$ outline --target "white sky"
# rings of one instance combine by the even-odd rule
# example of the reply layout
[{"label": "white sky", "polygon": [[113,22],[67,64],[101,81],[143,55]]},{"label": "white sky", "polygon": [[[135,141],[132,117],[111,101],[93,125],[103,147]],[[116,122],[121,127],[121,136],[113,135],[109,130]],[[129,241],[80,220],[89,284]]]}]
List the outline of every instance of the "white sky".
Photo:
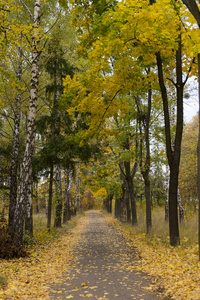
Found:
[{"label": "white sky", "polygon": [[188,123],[192,122],[193,117],[197,114],[199,110],[198,97],[198,82],[194,79],[190,79],[190,82],[188,88],[188,93],[190,94],[190,98],[188,99],[184,99],[184,120],[187,124]]}]

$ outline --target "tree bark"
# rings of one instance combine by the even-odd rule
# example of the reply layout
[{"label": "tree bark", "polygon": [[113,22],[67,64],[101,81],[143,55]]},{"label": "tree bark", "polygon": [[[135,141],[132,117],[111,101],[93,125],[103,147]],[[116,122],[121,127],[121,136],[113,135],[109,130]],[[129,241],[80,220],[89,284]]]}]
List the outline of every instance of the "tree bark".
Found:
[{"label": "tree bark", "polygon": [[5,194],[3,191],[2,196],[2,208],[0,221],[1,219],[2,221],[5,220]]},{"label": "tree bark", "polygon": [[164,113],[165,125],[165,129],[166,145],[168,161],[170,169],[169,197],[169,224],[170,242],[171,246],[176,246],[180,244],[178,217],[177,197],[178,193],[178,180],[180,159],[181,147],[182,136],[183,128],[183,92],[184,84],[182,78],[182,64],[181,41],[181,36],[179,36],[178,46],[178,50],[176,52],[176,87],[177,113],[176,132],[175,137],[174,150],[172,146],[170,127],[169,109],[168,104],[168,99],[166,87],[164,82],[164,78],[162,65],[162,61],[160,53],[156,53],[158,73],[159,83],[161,91],[162,96]]},{"label": "tree bark", "polygon": [[53,176],[54,168],[53,163],[51,163],[50,170],[49,188],[49,190],[48,204],[47,211],[47,228],[50,229],[51,227],[51,220],[52,210],[52,206],[53,190]]},{"label": "tree bark", "polygon": [[36,207],[35,208],[35,212],[38,214],[40,210],[39,208],[38,193],[38,183],[36,183],[35,192],[35,201]]},{"label": "tree bark", "polygon": [[14,218],[11,235],[13,240],[15,244],[19,245],[23,244],[23,232],[25,213],[25,204],[26,190],[27,184],[29,179],[30,169],[32,165],[32,157],[34,149],[35,137],[35,127],[36,113],[38,93],[39,64],[39,57],[40,53],[38,50],[38,46],[39,42],[38,38],[37,29],[39,28],[40,20],[40,13],[41,9],[40,0],[35,0],[34,11],[34,26],[35,28],[33,36],[33,41],[32,50],[33,48],[32,57],[31,82],[29,108],[28,116],[27,137],[25,151],[21,168],[20,178],[20,182],[18,192],[17,200],[15,209]]},{"label": "tree bark", "polygon": [[[21,92],[19,88],[18,89],[17,94],[15,100],[14,122],[13,140],[12,151],[12,158],[10,172],[10,192],[9,213],[9,227],[11,231],[12,229],[13,223],[16,204],[17,198],[18,173],[19,145],[20,123],[21,100]],[[18,55],[18,63],[16,75],[18,82],[20,82],[22,78],[22,50],[20,46],[18,49],[19,54]]]},{"label": "tree bark", "polygon": [[30,170],[29,179],[28,181],[26,191],[26,205],[25,214],[26,212],[25,219],[25,231],[31,236],[33,236],[33,223],[32,206],[32,200],[33,186],[32,169],[31,167]]},{"label": "tree bark", "polygon": [[61,227],[62,221],[62,192],[61,175],[61,170],[59,165],[56,165],[55,168],[55,177],[56,193],[56,210],[55,214],[54,227]]},{"label": "tree bark", "polygon": [[65,183],[64,202],[63,220],[63,223],[65,223],[70,220],[71,216],[70,209],[70,199],[71,191],[73,180],[73,174],[72,170],[65,170]]}]

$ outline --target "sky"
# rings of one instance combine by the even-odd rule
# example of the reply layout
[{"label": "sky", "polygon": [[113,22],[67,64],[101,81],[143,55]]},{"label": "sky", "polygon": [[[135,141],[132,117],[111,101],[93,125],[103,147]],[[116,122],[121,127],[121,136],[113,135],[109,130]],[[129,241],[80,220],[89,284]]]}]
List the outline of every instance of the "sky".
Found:
[{"label": "sky", "polygon": [[188,123],[192,122],[194,116],[198,114],[199,109],[198,98],[198,83],[195,79],[191,79],[188,88],[188,92],[190,96],[189,99],[184,99],[184,120],[187,124]]}]

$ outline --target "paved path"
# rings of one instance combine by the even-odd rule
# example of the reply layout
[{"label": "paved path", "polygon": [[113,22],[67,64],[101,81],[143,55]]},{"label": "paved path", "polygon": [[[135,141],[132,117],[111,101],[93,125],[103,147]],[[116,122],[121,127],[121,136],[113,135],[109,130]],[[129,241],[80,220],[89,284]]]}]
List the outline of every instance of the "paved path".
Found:
[{"label": "paved path", "polygon": [[84,298],[93,300],[94,299],[105,299],[110,300],[114,299],[125,300],[131,299],[150,300],[157,300],[162,299],[150,293],[147,290],[149,283],[143,274],[136,272],[128,272],[125,268],[131,264],[134,264],[134,252],[126,243],[124,239],[115,229],[108,226],[105,218],[96,211],[87,212],[86,223],[82,232],[80,241],[75,251],[77,258],[76,264],[71,269],[69,273],[62,277],[61,283],[53,286],[53,291],[51,295],[51,299],[68,299],[81,300]]}]

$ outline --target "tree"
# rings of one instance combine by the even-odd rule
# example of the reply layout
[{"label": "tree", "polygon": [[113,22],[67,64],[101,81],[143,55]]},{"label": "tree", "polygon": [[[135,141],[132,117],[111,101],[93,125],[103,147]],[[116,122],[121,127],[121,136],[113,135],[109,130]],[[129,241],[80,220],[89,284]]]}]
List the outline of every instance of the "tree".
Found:
[{"label": "tree", "polygon": [[31,175],[32,165],[32,157],[34,148],[35,136],[35,127],[36,113],[38,93],[39,64],[39,58],[40,54],[38,34],[40,24],[41,8],[41,0],[35,0],[34,9],[33,19],[33,23],[34,31],[33,29],[32,50],[32,58],[31,81],[29,108],[26,145],[20,176],[20,181],[18,194],[14,218],[13,225],[11,229],[11,234],[13,239],[15,243],[19,245],[23,243],[23,228],[24,222],[25,204],[27,200],[27,189],[29,181]]}]

